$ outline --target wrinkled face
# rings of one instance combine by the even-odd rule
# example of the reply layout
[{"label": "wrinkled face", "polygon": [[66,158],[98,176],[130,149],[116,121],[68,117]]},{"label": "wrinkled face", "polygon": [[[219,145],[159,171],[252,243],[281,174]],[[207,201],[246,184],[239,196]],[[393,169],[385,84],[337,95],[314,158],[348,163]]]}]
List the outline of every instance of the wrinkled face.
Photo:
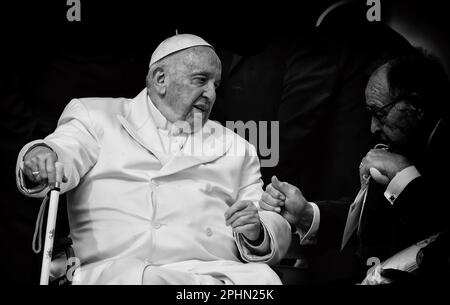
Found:
[{"label": "wrinkled face", "polygon": [[373,74],[369,81],[365,91],[366,101],[366,107],[372,116],[371,127],[371,132],[379,143],[384,143],[397,150],[402,151],[408,149],[408,147],[414,144],[421,117],[418,110],[407,101],[408,97],[400,97],[394,100],[391,96],[389,90],[389,86],[387,76],[387,67],[383,66]]},{"label": "wrinkled face", "polygon": [[197,130],[206,123],[216,98],[216,88],[219,86],[221,77],[221,64],[219,58],[211,48],[207,47],[194,47],[181,52],[174,57],[170,64],[168,75],[167,91],[163,101],[167,107],[165,114],[168,120],[174,123],[187,122],[193,132]]}]

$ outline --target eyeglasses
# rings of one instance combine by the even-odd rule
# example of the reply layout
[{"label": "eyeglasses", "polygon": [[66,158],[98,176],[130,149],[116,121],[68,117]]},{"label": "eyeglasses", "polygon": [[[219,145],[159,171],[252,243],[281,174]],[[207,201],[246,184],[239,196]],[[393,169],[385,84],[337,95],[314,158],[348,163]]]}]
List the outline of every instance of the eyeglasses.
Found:
[{"label": "eyeglasses", "polygon": [[385,105],[381,107],[366,106],[366,110],[381,123],[383,124],[385,121],[387,116],[395,104],[396,104],[401,101],[408,101],[408,104],[412,105],[415,109],[417,106],[418,102],[421,98],[421,96],[414,92],[413,93],[402,96],[397,97],[394,101]]},{"label": "eyeglasses", "polygon": [[366,110],[381,123],[384,123],[386,119],[387,116],[391,110],[394,105],[400,101],[398,99],[381,107],[366,106]]}]

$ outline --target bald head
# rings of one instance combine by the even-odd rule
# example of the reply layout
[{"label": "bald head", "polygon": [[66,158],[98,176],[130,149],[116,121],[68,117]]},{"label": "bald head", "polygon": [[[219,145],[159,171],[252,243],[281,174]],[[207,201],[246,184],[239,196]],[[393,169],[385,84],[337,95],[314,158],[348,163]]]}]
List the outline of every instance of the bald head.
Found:
[{"label": "bald head", "polygon": [[381,107],[391,102],[391,98],[389,92],[389,86],[387,77],[389,68],[389,62],[380,67],[374,72],[372,74],[367,84],[365,91],[366,103],[379,107]]},{"label": "bald head", "polygon": [[448,79],[442,66],[435,57],[421,50],[415,51],[417,52],[394,59],[377,69],[371,76],[368,82],[365,93],[366,97],[366,105],[372,116],[371,131],[377,138],[389,143],[391,147],[397,147],[399,151],[405,151],[414,150],[414,147],[425,147],[431,133],[442,116],[445,116],[447,109],[447,97]]},{"label": "bald head", "polygon": [[391,82],[392,62],[388,62],[376,70],[371,76],[369,80],[365,91],[366,101],[366,105],[372,117],[371,124],[371,131],[378,143],[383,143],[389,145],[393,150],[404,153],[410,150],[416,143],[419,138],[419,134],[421,131],[421,123],[424,113],[422,109],[413,104],[410,96],[398,95],[395,87]]}]

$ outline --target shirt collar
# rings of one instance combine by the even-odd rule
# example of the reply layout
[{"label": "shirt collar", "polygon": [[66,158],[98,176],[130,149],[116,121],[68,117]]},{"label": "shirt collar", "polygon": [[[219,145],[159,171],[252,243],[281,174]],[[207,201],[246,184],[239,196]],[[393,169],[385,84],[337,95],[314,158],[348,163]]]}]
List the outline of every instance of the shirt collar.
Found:
[{"label": "shirt collar", "polygon": [[170,136],[181,136],[186,137],[187,135],[188,134],[182,133],[182,129],[181,129],[177,126],[169,121],[159,110],[150,99],[149,95],[147,95],[147,98],[150,105],[150,112],[153,119],[156,127],[160,130],[166,133]]},{"label": "shirt collar", "polygon": [[158,129],[162,129],[166,130],[169,129],[172,124],[167,120],[164,116],[154,104],[151,100],[149,96],[147,94],[147,98],[150,106],[150,112],[155,124]]}]

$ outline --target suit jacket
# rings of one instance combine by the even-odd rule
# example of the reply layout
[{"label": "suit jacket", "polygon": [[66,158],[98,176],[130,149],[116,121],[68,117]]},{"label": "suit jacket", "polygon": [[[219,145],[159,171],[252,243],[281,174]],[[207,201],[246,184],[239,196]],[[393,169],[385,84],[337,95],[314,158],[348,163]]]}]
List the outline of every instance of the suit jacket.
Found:
[{"label": "suit jacket", "polygon": [[[89,98],[71,100],[59,120],[57,129],[42,141],[48,145],[57,153],[59,161],[63,163],[68,182],[62,185],[62,193],[67,193],[70,232],[76,256],[81,259],[81,283],[140,283],[145,266],[186,262],[190,269],[197,267],[206,272],[218,271],[223,261],[231,261],[240,266],[240,258],[247,262],[261,262],[270,264],[278,262],[286,252],[289,245],[290,225],[278,214],[260,211],[260,216],[272,251],[266,255],[254,255],[247,248],[240,235],[233,234],[230,228],[225,226],[224,213],[230,205],[239,200],[259,201],[262,191],[258,159],[254,148],[241,138],[217,123],[208,120],[202,131],[189,136],[181,152],[172,157],[165,154],[148,108],[149,101],[146,88],[134,99]],[[251,277],[258,278],[257,271],[259,267],[243,273],[236,271],[238,267],[225,269],[222,273],[236,283],[249,283]],[[36,141],[25,146],[19,155],[17,172],[19,189],[26,195],[37,197],[43,196],[46,190],[31,194],[23,184],[19,167],[25,153]],[[260,278],[262,282],[279,283],[275,274],[268,269],[268,273]]]},{"label": "suit jacket", "polygon": [[312,264],[317,280],[327,281],[342,280],[355,281],[360,280],[371,265],[370,258],[382,261],[399,251],[437,232],[448,229],[448,206],[446,202],[445,188],[448,183],[447,173],[450,167],[442,161],[446,159],[444,146],[448,135],[448,119],[442,119],[433,137],[426,149],[420,151],[412,161],[422,175],[411,181],[392,204],[384,197],[385,186],[379,185],[371,181],[362,217],[359,236],[355,233],[342,252],[338,250],[340,246],[349,208],[350,202],[337,202],[325,201],[317,203],[320,210],[320,224],[317,247],[313,251],[315,257]]}]

